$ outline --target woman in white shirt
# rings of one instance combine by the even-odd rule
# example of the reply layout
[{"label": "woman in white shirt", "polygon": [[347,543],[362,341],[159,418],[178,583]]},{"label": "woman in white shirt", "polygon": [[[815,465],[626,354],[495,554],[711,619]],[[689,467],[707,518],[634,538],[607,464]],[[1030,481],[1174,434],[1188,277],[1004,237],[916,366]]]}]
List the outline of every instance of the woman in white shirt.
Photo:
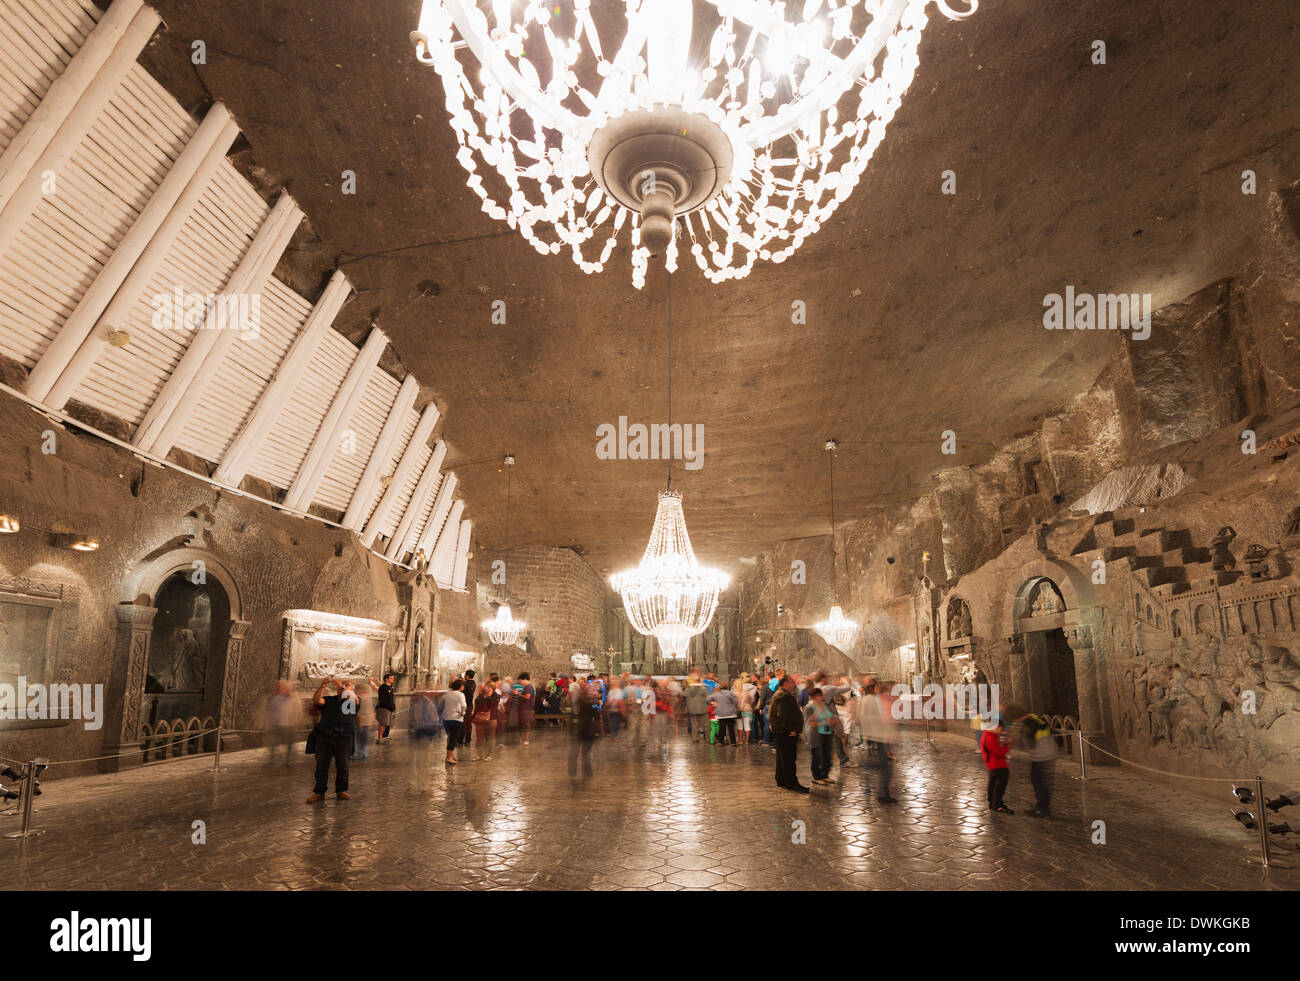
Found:
[{"label": "woman in white shirt", "polygon": [[446,755],[446,765],[456,765],[453,753],[462,737],[466,705],[466,700],[462,691],[463,681],[458,678],[452,681],[450,690],[444,695],[442,704],[443,724],[447,734]]}]

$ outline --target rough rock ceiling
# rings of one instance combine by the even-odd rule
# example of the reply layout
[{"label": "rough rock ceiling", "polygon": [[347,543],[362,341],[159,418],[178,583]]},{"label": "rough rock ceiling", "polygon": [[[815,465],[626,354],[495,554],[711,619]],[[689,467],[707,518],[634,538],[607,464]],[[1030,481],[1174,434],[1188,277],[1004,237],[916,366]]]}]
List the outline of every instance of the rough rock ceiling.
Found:
[{"label": "rough rock ceiling", "polygon": [[[989,446],[1084,392],[1117,348],[1115,334],[1045,332],[1042,297],[1071,283],[1080,291],[1152,292],[1157,307],[1238,269],[1250,255],[1270,187],[1300,177],[1300,6],[1290,0],[1094,0],[1080,3],[985,0],[977,16],[958,25],[936,17],[923,42],[921,66],[882,147],[849,202],[785,265],[760,264],[748,279],[715,288],[685,261],[673,281],[674,420],[705,425],[706,464],[696,472],[675,471],[698,554],[729,569],[775,539],[826,533],[828,526],[824,437],[888,443],[844,448],[836,472],[838,511],[847,516],[930,492],[933,472],[986,457]],[[196,107],[210,95],[228,103],[248,136],[244,165],[267,185],[286,184],[310,217],[313,231],[291,249],[294,280],[310,292],[339,261],[359,290],[338,325],[356,339],[373,317],[446,413],[443,432],[483,543],[498,544],[504,531],[503,478],[488,461],[515,452],[512,542],[580,545],[598,571],[636,562],[666,473],[661,463],[599,461],[595,451],[598,424],[664,421],[666,273],[654,264],[645,290],[633,290],[625,251],[617,251],[603,274],[587,277],[566,256],[544,257],[480,211],[456,161],[438,76],[415,61],[407,36],[417,23],[419,0],[303,4],[277,0],[154,0],[168,27],[143,60],[184,102]],[[939,454],[939,433],[951,427],[963,443],[957,458]],[[1241,195],[1241,170],[1258,170],[1262,194]],[[940,173],[956,171],[958,195],[940,194]],[[1090,64],[1093,40],[1106,40],[1108,65]],[[807,302],[808,326],[791,325],[791,303]],[[491,324],[491,303],[506,301],[508,325]],[[356,196],[339,193],[344,169],[357,174]],[[206,42],[207,64],[190,64],[194,39]]]}]

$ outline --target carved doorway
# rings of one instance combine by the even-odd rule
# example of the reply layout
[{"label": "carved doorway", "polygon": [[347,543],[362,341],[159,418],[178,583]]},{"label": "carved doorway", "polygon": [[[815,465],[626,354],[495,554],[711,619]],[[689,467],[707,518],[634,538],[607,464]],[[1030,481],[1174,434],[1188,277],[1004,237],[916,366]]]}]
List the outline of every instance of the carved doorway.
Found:
[{"label": "carved doorway", "polygon": [[1074,653],[1062,628],[1025,634],[1025,656],[1031,696],[1029,705],[1024,707],[1041,715],[1067,717],[1077,722],[1079,715],[1079,706]]},{"label": "carved doorway", "polygon": [[1066,604],[1060,588],[1053,579],[1038,575],[1026,581],[1017,592],[1015,607],[1017,633],[1013,639],[1013,698],[1027,710],[1077,725],[1080,717],[1077,672],[1074,652],[1066,635]]}]

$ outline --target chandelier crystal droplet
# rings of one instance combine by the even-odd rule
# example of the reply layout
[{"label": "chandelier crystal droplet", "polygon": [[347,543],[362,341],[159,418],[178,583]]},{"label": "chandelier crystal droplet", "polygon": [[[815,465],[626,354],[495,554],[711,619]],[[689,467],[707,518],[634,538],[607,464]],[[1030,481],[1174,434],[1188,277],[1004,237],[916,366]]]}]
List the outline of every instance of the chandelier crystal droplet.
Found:
[{"label": "chandelier crystal droplet", "polygon": [[668,270],[676,269],[679,225],[702,272],[715,283],[748,275],[757,260],[783,262],[851,195],[915,75],[930,3],[951,20],[969,17],[979,0],[960,10],[941,0],[599,0],[424,0],[418,28],[411,36],[419,60],[439,72],[461,164],[486,213],[515,227],[542,255],[568,250],[585,273],[597,272],[606,264],[628,220],[634,286],[643,287],[649,255],[664,254]]},{"label": "chandelier crystal droplet", "polygon": [[638,568],[610,577],[612,586],[621,596],[630,621],[639,633],[656,637],[665,659],[685,658],[690,639],[704,631],[715,613],[719,597],[729,584],[728,575],[701,566],[693,551],[686,526],[680,492],[666,491],[659,494],[657,512],[649,542]]}]

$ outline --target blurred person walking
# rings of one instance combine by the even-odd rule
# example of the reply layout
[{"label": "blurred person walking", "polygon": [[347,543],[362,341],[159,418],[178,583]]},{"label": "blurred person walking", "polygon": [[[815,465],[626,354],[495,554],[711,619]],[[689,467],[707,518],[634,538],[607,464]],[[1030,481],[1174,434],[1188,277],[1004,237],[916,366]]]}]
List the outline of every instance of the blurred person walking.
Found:
[{"label": "blurred person walking", "polygon": [[1057,752],[1057,745],[1049,723],[1041,715],[1025,713],[1017,719],[1022,737],[1028,747],[1031,783],[1035,794],[1035,807],[1026,814],[1036,817],[1051,817],[1051,788]]},{"label": "blurred person walking", "polygon": [[480,688],[475,700],[471,720],[475,731],[476,743],[471,761],[489,761],[493,759],[492,752],[498,718],[500,696],[492,682],[489,681]]},{"label": "blurred person walking", "polygon": [[352,756],[352,760],[364,760],[368,759],[369,744],[375,719],[372,704],[372,699],[367,691],[356,689],[357,703],[356,717],[357,729],[357,735]]},{"label": "blurred person walking", "polygon": [[688,736],[696,741],[707,741],[709,732],[708,721],[708,708],[709,692],[698,675],[694,675],[689,679],[685,692],[685,709],[687,720]]},{"label": "blurred person walking", "polygon": [[897,740],[897,724],[890,705],[883,697],[875,680],[871,678],[864,688],[864,694],[858,698],[857,727],[868,746],[869,757],[878,775],[876,798],[881,803],[889,804],[897,802],[891,792],[891,786],[895,744]]},{"label": "blurred person walking", "polygon": [[499,687],[501,698],[498,708],[498,721],[496,729],[496,749],[499,751],[505,748],[507,732],[514,722],[513,714],[516,710],[513,680],[510,676],[506,676]]},{"label": "blurred person walking", "polygon": [[645,704],[648,698],[652,702],[653,696],[639,677],[631,680],[630,686],[625,689],[624,707],[630,742],[637,748],[645,747],[647,741],[648,715]]},{"label": "blurred person walking", "polygon": [[617,679],[611,679],[604,702],[605,729],[611,738],[616,738],[621,734],[624,723],[624,701],[625,693]]},{"label": "blurred person walking", "polygon": [[432,693],[426,691],[413,693],[410,708],[409,732],[412,750],[411,759],[413,782],[416,789],[421,791],[427,789],[432,760],[434,741],[444,732],[440,709]]},{"label": "blurred person walking", "polygon": [[518,705],[518,726],[523,745],[530,745],[536,695],[536,691],[530,680],[529,672],[521,672],[515,686]]},{"label": "blurred person walking", "polygon": [[294,694],[293,682],[282,680],[277,682],[274,693],[269,696],[263,708],[259,727],[268,730],[266,764],[273,767],[280,748],[284,748],[284,766],[291,766],[299,731],[305,724],[302,708],[302,700]]},{"label": "blurred person walking", "polygon": [[569,762],[569,776],[577,780],[579,759],[581,763],[583,780],[593,776],[591,760],[592,749],[598,734],[600,721],[599,691],[597,686],[590,684],[578,684],[573,686],[577,694],[576,722],[571,743]]},{"label": "blurred person walking", "polygon": [[823,689],[814,686],[808,689],[809,699],[803,710],[805,734],[811,752],[812,783],[828,785],[834,782],[829,779],[832,755],[832,746],[835,736],[838,718],[832,707],[826,705]]}]

